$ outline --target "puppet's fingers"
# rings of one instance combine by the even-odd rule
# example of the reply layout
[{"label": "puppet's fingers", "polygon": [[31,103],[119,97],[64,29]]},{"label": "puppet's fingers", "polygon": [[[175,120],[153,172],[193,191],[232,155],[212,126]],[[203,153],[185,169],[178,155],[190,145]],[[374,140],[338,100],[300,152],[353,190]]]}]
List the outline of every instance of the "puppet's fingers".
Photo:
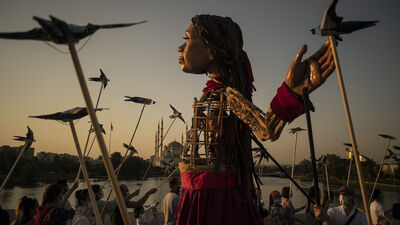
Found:
[{"label": "puppet's fingers", "polygon": [[335,62],[334,61],[330,62],[330,63],[326,70],[324,70],[322,74],[322,78],[324,81],[332,74],[335,69]]},{"label": "puppet's fingers", "polygon": [[318,61],[326,52],[329,48],[330,45],[329,40],[325,41],[324,43],[319,50],[315,52],[312,56],[313,59]]}]

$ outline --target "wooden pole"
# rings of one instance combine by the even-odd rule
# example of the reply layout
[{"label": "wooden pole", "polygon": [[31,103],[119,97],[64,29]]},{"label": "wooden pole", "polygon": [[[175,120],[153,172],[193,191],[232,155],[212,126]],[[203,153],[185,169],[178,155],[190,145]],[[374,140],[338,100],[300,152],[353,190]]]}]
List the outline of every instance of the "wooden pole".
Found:
[{"label": "wooden pole", "polygon": [[71,130],[75,144],[78,155],[79,160],[81,169],[83,173],[84,179],[86,183],[93,208],[97,224],[102,225],[102,221],[98,208],[96,201],[95,195],[93,191],[92,187],[86,167],[84,158],[81,151],[78,138],[76,132],[73,120],[70,120],[69,122]]},{"label": "wooden pole", "polygon": [[353,126],[348,103],[341,70],[337,53],[335,41],[335,37],[333,35],[329,35],[329,38],[332,49],[333,56],[335,63],[338,79],[339,84],[341,92],[342,100],[344,105],[350,137],[352,142],[352,152],[354,155],[360,187],[365,211],[367,219],[368,225],[372,225],[372,222],[370,214],[369,207],[366,196],[364,185],[364,178],[359,159],[359,155],[357,147],[356,139]]},{"label": "wooden pole", "polygon": [[325,168],[325,172],[326,178],[327,188],[329,200],[330,198],[331,200],[330,191],[329,178],[327,164],[325,164],[324,166]]},{"label": "wooden pole", "polygon": [[179,166],[172,171],[174,172],[171,172],[167,177],[163,176],[165,177],[161,183],[155,188],[158,189],[172,176],[179,168]]},{"label": "wooden pole", "polygon": [[[109,136],[109,155],[111,155],[111,133],[112,133],[112,129],[110,128],[110,136]],[[110,126],[111,127],[111,126]]]},{"label": "wooden pole", "polygon": [[352,165],[353,158],[353,154],[354,153],[350,152],[351,154],[349,166],[347,178],[346,186],[349,186],[349,182],[351,173]]},{"label": "wooden pole", "polygon": [[272,159],[271,160],[278,168],[283,173],[287,176],[300,191],[308,200],[314,204],[315,204],[314,200],[310,197],[298,183],[294,180],[293,179],[288,173],[274,158],[265,148],[262,144],[252,132],[250,134],[251,138],[264,152],[267,156],[268,159]]},{"label": "wooden pole", "polygon": [[391,140],[390,138],[385,149],[384,156],[383,154],[383,159],[381,161],[380,166],[378,171],[377,176],[375,180],[373,188],[371,192],[371,195],[369,201],[370,203],[372,200],[373,192],[374,192],[376,185],[379,179],[380,173],[382,169],[386,154],[391,141]]},{"label": "wooden pole", "polygon": [[[88,154],[87,152],[87,155],[86,154],[88,144],[91,134],[92,125],[90,123],[90,125],[87,138],[86,141],[83,154],[84,157],[90,154],[90,149]],[[100,88],[99,94],[97,100],[95,109],[97,109],[99,102],[103,87],[103,83]],[[78,180],[80,176],[81,170],[82,170],[81,165],[78,170],[77,176],[76,176],[75,180]],[[91,147],[93,145],[94,139],[93,140]]]},{"label": "wooden pole", "polygon": [[308,90],[306,86],[302,91],[303,96],[304,110],[306,115],[307,123],[307,128],[308,132],[310,149],[311,161],[313,175],[314,183],[315,190],[316,196],[312,196],[310,197],[315,197],[316,203],[317,205],[321,205],[320,202],[320,194],[318,176],[316,163],[315,152],[314,144],[313,140],[313,136],[311,120],[309,108],[310,101],[309,99]]},{"label": "wooden pole", "polygon": [[93,106],[88,89],[76,50],[74,45],[71,41],[68,44],[69,51],[75,68],[76,73],[80,86],[86,105],[88,113],[90,117],[97,139],[102,155],[105,166],[108,176],[111,181],[112,187],[114,191],[116,198],[117,203],[119,207],[123,221],[125,225],[132,225],[132,222],[128,214],[125,202],[123,197],[117,180],[114,174],[113,168],[108,153],[103,136],[102,136],[99,124]]},{"label": "wooden pole", "polygon": [[26,141],[21,150],[18,157],[17,158],[14,163],[8,174],[2,184],[0,188],[0,194],[1,192],[5,186],[7,182],[14,170],[16,166],[22,157],[28,147],[32,141],[28,140],[29,141]]},{"label": "wooden pole", "polygon": [[[294,175],[295,157],[296,156],[297,140],[298,132],[296,132],[295,138],[294,153],[293,151],[292,162],[291,175],[292,179]],[[290,181],[289,192],[290,193],[292,193],[292,181]]]}]

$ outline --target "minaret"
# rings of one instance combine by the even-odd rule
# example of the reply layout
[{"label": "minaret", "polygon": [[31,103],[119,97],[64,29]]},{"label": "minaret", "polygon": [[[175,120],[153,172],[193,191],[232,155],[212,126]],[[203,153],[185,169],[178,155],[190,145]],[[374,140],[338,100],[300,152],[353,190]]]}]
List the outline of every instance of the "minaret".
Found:
[{"label": "minaret", "polygon": [[158,124],[157,139],[157,163],[159,166],[160,162],[160,153],[159,148],[160,150],[159,146],[160,148],[160,121]]},{"label": "minaret", "polygon": [[160,163],[163,159],[163,119],[162,117],[161,124],[161,136],[160,151],[161,155],[160,159]]},{"label": "minaret", "polygon": [[183,133],[182,131],[181,142],[182,147],[184,143],[184,138]]},{"label": "minaret", "polygon": [[156,166],[157,158],[157,131],[155,134],[155,151],[153,161],[153,166]]}]

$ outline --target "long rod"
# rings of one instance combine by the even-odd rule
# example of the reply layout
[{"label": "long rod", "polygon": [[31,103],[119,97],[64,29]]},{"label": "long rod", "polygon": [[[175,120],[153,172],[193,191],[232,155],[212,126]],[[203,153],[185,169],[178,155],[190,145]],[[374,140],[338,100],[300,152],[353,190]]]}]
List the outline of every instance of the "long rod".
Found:
[{"label": "long rod", "polygon": [[109,149],[108,147],[109,151],[109,155],[111,155],[111,137],[112,129],[110,129],[109,143]]},{"label": "long rod", "polygon": [[[114,171],[114,172],[116,175],[116,177],[118,177],[120,169],[122,168],[122,166],[125,162],[127,158],[131,156],[131,154],[130,153],[128,157],[128,154],[129,150],[126,150],[125,154],[120,163]],[[138,120],[134,131],[132,135],[128,146],[130,146],[134,138],[140,122],[142,117],[145,106],[145,104],[144,103]],[[108,180],[102,185],[104,186],[108,181]],[[110,192],[111,194],[111,191]]]},{"label": "long rod", "polygon": [[156,188],[157,189],[161,187],[175,172],[179,169],[179,166],[172,171],[174,172],[172,172],[166,177],[164,179]]},{"label": "long rod", "polygon": [[[166,132],[163,136],[162,141],[161,139],[160,143],[164,143],[163,142],[169,131],[172,126],[177,118],[175,117],[173,121],[171,123]],[[158,147],[159,147],[162,145],[160,144]]]},{"label": "long rod", "polygon": [[262,144],[253,133],[251,133],[251,137],[254,142],[267,154],[268,158],[272,160],[275,165],[285,174],[302,193],[308,200],[314,204],[315,204],[314,200],[311,198],[310,197],[303,189],[286,171],[272,156],[265,148]]},{"label": "long rod", "polygon": [[14,163],[8,174],[2,184],[0,188],[0,194],[1,192],[5,186],[7,182],[14,170],[16,166],[22,157],[24,153],[28,147],[29,146],[29,142],[33,142],[29,140],[27,141],[26,141],[21,150],[18,157],[17,158]]},{"label": "long rod", "polygon": [[91,201],[93,207],[96,220],[97,224],[102,225],[102,221],[100,215],[96,201],[95,195],[94,194],[86,167],[84,158],[82,154],[75,128],[74,124],[72,120],[69,121],[69,122],[72,134],[75,144],[78,155],[84,178],[85,181],[88,188],[88,190]]},{"label": "long rod", "polygon": [[[95,135],[94,137],[87,153],[86,155],[85,152],[83,154],[85,160],[85,157],[88,157],[90,153],[94,143],[96,139]],[[78,180],[80,176],[82,169],[80,165],[79,167],[76,178],[74,179],[77,180]],[[87,141],[86,144],[88,143]]]},{"label": "long rod", "polygon": [[316,164],[315,153],[313,137],[312,127],[310,114],[309,109],[309,105],[310,101],[309,100],[307,87],[303,89],[303,94],[304,108],[306,116],[307,122],[307,128],[308,132],[310,149],[311,161],[313,175],[314,181],[314,185],[316,192],[315,191],[316,195],[312,197],[316,197],[316,202],[319,206],[320,205],[319,186],[317,169],[316,168]]},{"label": "long rod", "polygon": [[350,152],[351,155],[350,160],[348,171],[347,179],[346,186],[349,186],[350,177],[351,173],[352,165],[353,158],[353,154]]},{"label": "long rod", "polygon": [[371,195],[369,201],[370,203],[372,200],[373,192],[374,192],[376,185],[379,179],[381,170],[383,166],[383,162],[384,164],[386,154],[391,141],[391,139],[389,139],[388,143],[387,143],[383,157],[383,159],[381,161],[379,169],[375,180],[373,188],[371,192]]},{"label": "long rod", "polygon": [[[131,154],[130,153],[128,157],[128,151],[130,150],[126,150],[125,154],[121,161],[121,162],[115,170],[116,177],[118,177],[120,170],[125,162],[127,158],[131,156]],[[136,126],[129,143],[128,146],[131,146],[132,142],[134,138],[140,122],[142,117],[145,106],[145,104],[144,103],[138,120]]]},{"label": "long rod", "polygon": [[74,45],[72,42],[68,42],[68,46],[69,50],[75,69],[76,73],[84,99],[86,104],[87,110],[91,120],[97,139],[102,155],[105,166],[108,176],[111,181],[112,186],[115,194],[117,203],[119,207],[123,221],[125,225],[132,225],[132,222],[128,214],[125,202],[122,195],[118,182],[113,172],[113,168],[108,153],[103,136],[102,136],[99,124],[93,106],[88,89],[76,50]]},{"label": "long rod", "polygon": [[328,173],[328,169],[327,165],[323,166],[325,167],[325,171],[326,179],[327,187],[328,195],[329,199],[331,199],[330,192],[329,177]]},{"label": "long rod", "polygon": [[129,145],[130,146],[133,140],[133,138],[134,138],[140,122],[143,114],[144,109],[146,105],[144,104],[143,103],[143,107],[142,107],[140,115],[137,123],[133,134],[130,140]]},{"label": "long rod", "polygon": [[330,35],[329,38],[332,49],[333,56],[335,63],[338,79],[339,84],[341,92],[342,100],[344,105],[347,121],[349,132],[351,138],[352,144],[352,151],[354,155],[358,176],[363,202],[364,210],[366,214],[368,225],[372,225],[371,214],[370,216],[369,206],[367,201],[366,196],[364,185],[364,178],[359,159],[358,146],[356,142],[356,139],[353,126],[348,103],[341,70],[337,53],[335,41],[335,37],[332,35]]},{"label": "long rod", "polygon": [[[85,145],[83,155],[85,158],[87,149],[88,144],[91,134],[92,125],[91,123],[89,129],[88,134]],[[95,108],[97,109],[99,102],[103,87],[103,83],[100,88],[99,94],[97,99],[96,106]],[[76,180],[79,179],[82,168],[81,169],[81,165],[78,170],[78,172],[76,178],[75,178]],[[93,146],[94,138],[93,140],[92,144]],[[89,155],[90,151],[89,149],[89,153],[86,155]]]},{"label": "long rod", "polygon": [[[292,164],[291,173],[291,177],[295,176],[294,175],[295,158],[296,156],[297,140],[298,132],[296,132],[295,137],[295,141],[294,150],[292,158]],[[292,183],[290,180],[289,193],[292,193]]]},{"label": "long rod", "polygon": [[144,174],[143,179],[142,177],[139,187],[139,190],[143,184],[143,182],[145,179],[151,166],[151,164],[150,162]]},{"label": "long rod", "polygon": [[[127,158],[126,156],[128,152],[127,150],[126,153],[118,167],[114,170],[115,176],[118,177],[120,170],[125,160],[133,154],[131,152]],[[105,209],[108,203],[111,196],[112,190],[110,190],[107,197],[106,201],[102,209],[101,214],[102,216],[103,214]],[[103,183],[102,188],[107,184],[109,180],[107,180],[107,181]]]}]

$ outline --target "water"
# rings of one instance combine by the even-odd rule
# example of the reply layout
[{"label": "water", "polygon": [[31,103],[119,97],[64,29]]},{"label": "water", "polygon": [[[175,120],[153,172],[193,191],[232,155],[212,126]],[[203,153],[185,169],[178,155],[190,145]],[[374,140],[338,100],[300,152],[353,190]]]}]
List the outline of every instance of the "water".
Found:
[{"label": "water", "polygon": [[[3,209],[15,209],[18,200],[25,195],[31,197],[38,199],[39,203],[41,203],[44,190],[47,185],[42,185],[29,188],[16,187],[3,190],[0,195],[0,204]],[[289,186],[289,179],[270,177],[262,177],[261,179],[264,185],[261,187],[263,200],[266,204],[265,207],[268,207],[269,197],[270,192],[276,190],[281,191],[282,187]],[[390,209],[394,203],[400,203],[400,192],[393,192],[383,191],[383,205],[385,210]],[[150,196],[145,205],[152,205],[159,201],[162,201],[163,197],[168,193],[169,189],[168,182],[165,182],[161,187],[161,195],[159,190],[154,194]],[[144,195],[146,191],[152,188],[158,187],[162,180],[160,179],[153,178],[147,180],[143,183],[139,197],[135,197],[133,200],[137,199]],[[292,202],[296,209],[305,205],[306,199],[300,191],[293,185],[294,188],[293,193]],[[119,182],[128,186],[131,192],[135,190],[138,186],[139,181],[133,180],[124,180]],[[359,194],[358,187],[355,187],[356,191],[356,207],[363,208],[361,196]],[[104,200],[106,199],[111,188],[111,186],[108,182],[103,190],[105,194]],[[298,181],[299,185],[307,189],[311,186],[311,182],[302,182]],[[337,192],[335,192],[335,200],[332,206],[339,205],[338,200]],[[74,207],[75,204],[75,198],[73,193],[69,200]],[[86,188],[86,184],[82,181],[79,186],[78,189]],[[97,181],[91,183],[102,185],[105,181]],[[336,191],[339,187],[331,187],[331,190]],[[114,199],[114,195],[112,194],[110,199]],[[70,182],[69,186],[71,186]]]}]

